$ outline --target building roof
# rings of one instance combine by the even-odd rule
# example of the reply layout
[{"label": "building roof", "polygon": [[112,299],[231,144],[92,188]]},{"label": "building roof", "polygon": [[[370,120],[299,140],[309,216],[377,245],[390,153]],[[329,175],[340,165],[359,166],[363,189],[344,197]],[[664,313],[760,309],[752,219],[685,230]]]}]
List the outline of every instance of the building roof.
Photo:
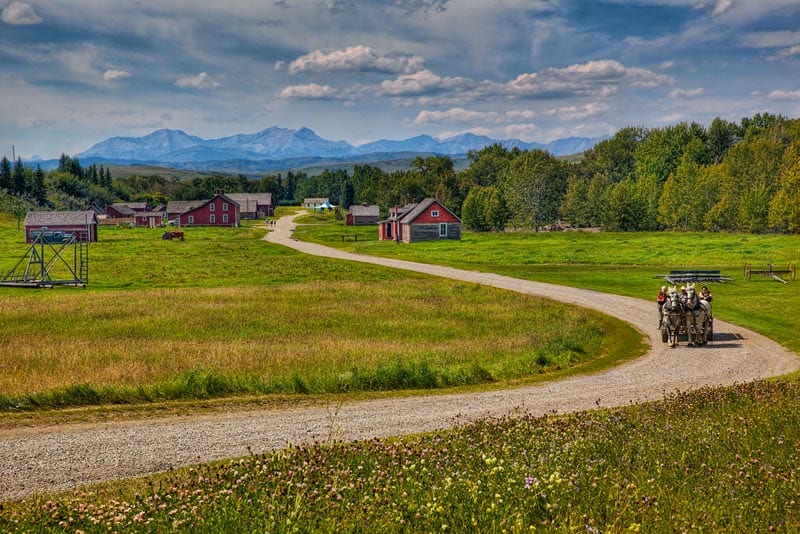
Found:
[{"label": "building roof", "polygon": [[109,206],[117,212],[124,215],[132,215],[136,212],[131,206],[125,203],[114,203]]},{"label": "building roof", "polygon": [[304,198],[303,203],[304,204],[312,203],[315,204],[321,204],[329,201],[329,197],[320,197],[318,198],[310,197],[308,198]]},{"label": "building roof", "polygon": [[256,212],[259,205],[263,206],[272,204],[272,193],[229,193],[224,195],[239,204],[242,212]]},{"label": "building roof", "polygon": [[167,204],[167,213],[184,213],[192,210],[208,202],[208,200],[193,200],[191,201],[169,201]]},{"label": "building roof", "polygon": [[379,206],[375,205],[370,205],[366,206],[362,205],[352,205],[350,208],[350,212],[353,216],[374,217],[379,216]]},{"label": "building roof", "polygon": [[166,213],[162,211],[145,211],[141,212],[136,212],[134,216],[139,218],[146,217],[162,217],[162,218],[166,216]]},{"label": "building roof", "polygon": [[24,223],[25,226],[76,226],[90,224],[96,224],[96,216],[93,210],[87,210],[83,211],[29,211],[26,216]]},{"label": "building roof", "polygon": [[434,198],[426,198],[411,209],[405,213],[399,216],[401,223],[410,223],[429,208],[432,204],[438,204],[443,209],[460,221],[461,220],[441,203],[441,202]]}]

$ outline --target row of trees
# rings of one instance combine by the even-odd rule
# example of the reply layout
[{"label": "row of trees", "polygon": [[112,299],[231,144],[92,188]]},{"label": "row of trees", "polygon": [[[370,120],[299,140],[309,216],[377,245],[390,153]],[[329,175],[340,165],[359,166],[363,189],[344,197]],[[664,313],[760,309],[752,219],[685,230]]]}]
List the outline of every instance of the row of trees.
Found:
[{"label": "row of trees", "polygon": [[117,201],[147,201],[152,204],[206,198],[221,190],[228,192],[271,192],[278,203],[296,204],[306,197],[328,197],[332,203],[346,207],[359,203],[378,204],[385,215],[389,208],[436,195],[472,229],[480,231],[497,231],[510,227],[539,229],[564,224],[620,231],[686,230],[800,233],[800,120],[759,113],[736,124],[717,118],[706,128],[696,123],[683,123],[663,128],[626,127],[588,151],[576,162],[561,160],[541,150],[524,151],[493,145],[468,154],[468,166],[457,171],[451,158],[443,156],[417,157],[406,170],[387,172],[370,165],[356,165],[352,171],[328,169],[315,176],[292,172],[251,179],[243,175],[199,177],[189,180],[152,175],[113,180],[109,169],[92,165],[84,169],[77,160],[62,155],[58,168],[47,173],[4,159],[0,163],[0,194],[31,206],[60,209],[85,208]]}]

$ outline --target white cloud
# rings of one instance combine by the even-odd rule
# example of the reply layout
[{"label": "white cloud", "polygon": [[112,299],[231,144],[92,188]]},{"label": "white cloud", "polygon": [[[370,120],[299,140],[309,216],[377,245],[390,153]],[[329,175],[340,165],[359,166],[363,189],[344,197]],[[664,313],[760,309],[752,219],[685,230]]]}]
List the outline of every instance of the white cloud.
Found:
[{"label": "white cloud", "polygon": [[175,82],[175,85],[181,88],[204,89],[215,89],[220,87],[222,83],[206,72],[202,72],[192,77],[185,77],[180,79]]},{"label": "white cloud", "polygon": [[424,65],[424,59],[418,56],[405,54],[378,55],[372,48],[362,45],[357,45],[325,54],[318,50],[298,58],[289,65],[288,69],[290,73],[295,74],[305,72],[361,72],[366,71],[386,73],[412,73],[420,70]]},{"label": "white cloud", "polygon": [[733,5],[733,0],[718,0],[715,6],[711,12],[712,16],[717,16],[722,14],[729,10]]},{"label": "white cloud", "polygon": [[705,92],[704,88],[699,88],[695,89],[688,90],[680,89],[675,89],[668,94],[668,97],[674,99],[687,99],[696,98],[704,94]]},{"label": "white cloud", "polygon": [[423,70],[412,74],[402,75],[394,80],[389,81],[385,81],[380,84],[380,89],[383,94],[394,96],[410,96],[434,93],[442,91],[461,91],[470,89],[476,87],[474,81],[460,77],[441,77],[428,70]]},{"label": "white cloud", "polygon": [[450,0],[393,0],[393,4],[394,6],[403,10],[408,14],[418,11],[428,12],[430,10],[441,12],[445,11]]},{"label": "white cloud", "polygon": [[769,93],[768,99],[776,101],[800,101],[800,89],[794,91],[790,91],[774,90]]},{"label": "white cloud", "polygon": [[743,39],[743,45],[754,48],[777,48],[790,46],[800,44],[800,31],[787,31],[782,31],[754,32],[746,35]]},{"label": "white cloud", "polygon": [[337,99],[338,95],[335,89],[328,85],[310,84],[302,85],[289,86],[285,88],[280,92],[279,97],[289,99],[323,99],[330,100]]},{"label": "white cloud", "polygon": [[413,121],[414,124],[438,123],[447,122],[465,123],[474,122],[480,122],[496,124],[508,123],[520,120],[528,120],[534,118],[536,114],[531,110],[514,110],[503,113],[492,111],[488,112],[473,110],[469,110],[457,107],[444,111],[435,111],[425,110],[421,111]]},{"label": "white cloud", "polygon": [[111,69],[107,69],[103,75],[103,77],[106,81],[110,81],[127,78],[131,76],[130,72],[123,70]]},{"label": "white cloud", "polygon": [[32,25],[42,23],[42,17],[28,4],[14,0],[2,11],[2,21],[8,24],[15,25]]},{"label": "white cloud", "polygon": [[615,93],[620,85],[629,85],[634,87],[653,88],[675,82],[671,77],[640,68],[627,67],[614,60],[599,60],[570,66],[563,68],[549,68],[538,72],[523,74],[513,80],[502,85],[502,91],[511,96],[526,97],[537,97],[579,95],[588,95],[607,96]]},{"label": "white cloud", "polygon": [[580,106],[566,106],[548,111],[546,114],[551,115],[557,115],[560,120],[568,121],[579,120],[599,115],[609,110],[609,105],[602,103],[590,103]]}]

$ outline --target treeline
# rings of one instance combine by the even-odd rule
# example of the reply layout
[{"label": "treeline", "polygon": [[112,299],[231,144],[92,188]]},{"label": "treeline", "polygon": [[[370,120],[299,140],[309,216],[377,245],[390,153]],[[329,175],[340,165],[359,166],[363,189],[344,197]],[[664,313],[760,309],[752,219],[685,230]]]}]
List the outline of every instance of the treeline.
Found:
[{"label": "treeline", "polygon": [[92,166],[84,169],[77,160],[62,155],[58,169],[45,173],[5,159],[0,162],[0,195],[17,206],[68,209],[102,207],[116,201],[146,201],[156,205],[172,200],[192,200],[210,197],[217,192],[270,192],[278,204],[299,204],[305,197],[327,197],[334,205],[377,204],[385,216],[390,208],[436,196],[474,231],[495,231],[507,228],[599,227],[614,231],[684,230],[800,233],[800,120],[768,114],[759,114],[736,123],[717,118],[707,128],[694,122],[660,128],[627,127],[588,150],[578,162],[563,161],[541,150],[524,151],[493,145],[468,154],[468,167],[457,171],[451,158],[444,156],[419,157],[404,171],[386,172],[372,165],[357,165],[351,170],[327,170],[316,176],[290,172],[251,179],[243,175],[198,177],[187,181],[155,175],[113,179],[108,168]]}]

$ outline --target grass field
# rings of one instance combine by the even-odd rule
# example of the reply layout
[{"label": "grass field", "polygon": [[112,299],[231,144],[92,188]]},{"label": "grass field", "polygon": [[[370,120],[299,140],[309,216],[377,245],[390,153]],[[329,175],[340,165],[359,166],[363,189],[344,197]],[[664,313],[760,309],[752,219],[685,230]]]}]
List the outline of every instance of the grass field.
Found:
[{"label": "grass field", "polygon": [[[790,378],[671,395],[666,400],[614,410],[601,410],[568,416],[524,417],[483,421],[460,428],[414,437],[351,443],[330,442],[200,466],[138,480],[112,483],[58,496],[41,496],[0,508],[0,531],[70,532],[240,532],[533,532],[800,532],[800,379]],[[326,224],[302,227],[298,235],[328,244],[389,256],[433,262],[651,298],[662,281],[653,278],[671,268],[717,268],[737,277],[742,265],[796,261],[800,242],[794,236],[765,236],[650,234],[543,234],[465,235],[463,242],[402,245],[375,242],[373,229],[353,229]],[[715,286],[715,315],[762,331],[798,351],[797,285],[755,279]],[[425,279],[360,266],[365,288],[386,280],[407,288]],[[165,287],[162,291],[219,291],[207,282],[187,289]],[[293,287],[318,284],[313,267]],[[341,244],[342,232],[358,232],[359,241]],[[128,290],[89,290],[101,297]],[[456,286],[462,291],[477,292],[477,288]]]},{"label": "grass field", "polygon": [[[720,269],[723,274],[735,278],[734,283],[709,285],[715,297],[713,305],[715,316],[756,330],[778,341],[794,351],[800,352],[800,313],[793,312],[800,309],[800,280],[784,285],[764,276],[752,275],[750,281],[743,280],[743,267],[746,262],[754,269],[764,269],[772,262],[776,269],[786,269],[791,262],[800,266],[800,235],[770,235],[678,233],[505,232],[484,234],[465,232],[461,241],[448,241],[408,244],[378,242],[376,228],[337,226],[329,222],[325,225],[310,224],[298,228],[297,237],[357,252],[503,274],[520,278],[584,288],[654,300],[663,279],[656,278],[674,269]],[[358,240],[342,242],[340,235],[346,232],[358,233]]]},{"label": "grass field", "polygon": [[[186,228],[186,241],[162,241],[160,229],[100,228],[100,241],[90,246],[90,282],[87,288],[61,288],[50,290],[0,288],[0,413],[89,405],[122,404],[276,394],[338,394],[507,384],[546,379],[572,372],[594,370],[642,352],[638,334],[619,321],[536,298],[382,268],[307,256],[261,241],[264,230],[251,226],[238,229]],[[10,265],[27,250],[13,224],[7,219],[0,232],[3,254],[0,265]]]}]

